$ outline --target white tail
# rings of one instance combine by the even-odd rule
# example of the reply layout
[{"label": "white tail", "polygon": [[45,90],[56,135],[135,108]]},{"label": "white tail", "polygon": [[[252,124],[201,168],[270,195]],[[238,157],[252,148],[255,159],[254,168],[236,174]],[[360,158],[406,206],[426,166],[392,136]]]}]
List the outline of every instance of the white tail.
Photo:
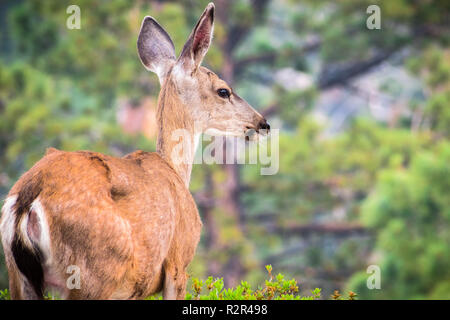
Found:
[{"label": "white tail", "polygon": [[[195,204],[188,189],[195,146],[194,137],[205,131],[242,136],[249,130],[269,129],[266,120],[242,99],[216,74],[200,65],[209,47],[213,32],[214,6],[211,2],[206,8],[186,43],[180,56],[176,60],[174,46],[168,34],[152,17],[146,17],[142,24],[137,44],[140,59],[145,67],[158,75],[161,85],[158,103],[158,120],[159,130],[156,153],[137,151],[122,158],[117,158],[89,151],[69,152],[50,149],[45,156],[20,178],[11,190],[2,210],[0,229],[8,270],[12,299],[40,299],[47,288],[57,290],[64,299],[140,299],[163,289],[164,299],[181,299],[185,297],[186,269],[193,257],[198,243],[202,224]],[[180,162],[173,159],[174,149],[179,142],[173,140],[173,132],[179,129],[187,131],[192,138],[183,144],[183,154],[188,155],[189,161]],[[75,287],[67,285],[70,277],[78,277]]]}]

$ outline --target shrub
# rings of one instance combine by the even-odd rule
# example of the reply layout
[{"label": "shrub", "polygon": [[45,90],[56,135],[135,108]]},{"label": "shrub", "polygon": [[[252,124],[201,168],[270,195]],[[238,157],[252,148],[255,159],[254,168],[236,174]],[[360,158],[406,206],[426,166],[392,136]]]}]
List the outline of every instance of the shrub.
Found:
[{"label": "shrub", "polygon": [[223,278],[217,278],[209,277],[204,281],[194,278],[192,280],[192,290],[186,294],[186,300],[312,300],[319,299],[321,295],[321,289],[317,288],[311,291],[311,296],[302,296],[298,294],[299,288],[296,279],[286,280],[284,275],[279,274],[274,277],[272,274],[272,268],[269,264],[266,268],[269,278],[264,284],[254,291],[246,281],[241,281],[240,285],[234,288],[224,289]]}]

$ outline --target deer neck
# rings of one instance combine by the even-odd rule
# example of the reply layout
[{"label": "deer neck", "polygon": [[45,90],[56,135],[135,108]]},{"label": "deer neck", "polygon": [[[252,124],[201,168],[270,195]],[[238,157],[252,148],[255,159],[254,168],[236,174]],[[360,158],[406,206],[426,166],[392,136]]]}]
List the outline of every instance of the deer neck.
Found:
[{"label": "deer neck", "polygon": [[194,130],[194,124],[187,108],[176,93],[176,85],[172,82],[167,80],[161,91],[158,101],[158,107],[157,120],[158,126],[157,151],[160,155],[177,173],[182,179],[187,187],[189,187],[192,167],[194,160],[196,145],[196,140],[198,136]]}]

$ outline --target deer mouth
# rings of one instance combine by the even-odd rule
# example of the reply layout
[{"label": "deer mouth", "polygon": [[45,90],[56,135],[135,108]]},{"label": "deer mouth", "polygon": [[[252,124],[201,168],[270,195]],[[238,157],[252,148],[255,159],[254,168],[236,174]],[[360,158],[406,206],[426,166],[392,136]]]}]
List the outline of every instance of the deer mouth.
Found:
[{"label": "deer mouth", "polygon": [[270,126],[265,118],[261,118],[256,126],[246,126],[246,129],[244,133],[245,137],[245,140],[248,141],[258,140],[260,135],[265,136],[269,134],[270,130]]},{"label": "deer mouth", "polygon": [[263,129],[264,130],[260,130],[253,127],[249,127],[247,126],[245,131],[244,132],[245,141],[256,141],[258,140],[260,135],[262,135],[264,136],[268,134],[268,131]]}]

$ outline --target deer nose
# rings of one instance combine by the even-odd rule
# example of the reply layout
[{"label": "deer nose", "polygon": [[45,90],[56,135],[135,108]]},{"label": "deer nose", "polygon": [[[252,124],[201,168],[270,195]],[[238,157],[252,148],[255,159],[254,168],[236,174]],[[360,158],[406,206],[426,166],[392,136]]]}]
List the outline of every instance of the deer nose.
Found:
[{"label": "deer nose", "polygon": [[266,119],[262,119],[258,124],[258,130],[265,130],[269,131],[270,130],[270,126],[267,122]]}]

